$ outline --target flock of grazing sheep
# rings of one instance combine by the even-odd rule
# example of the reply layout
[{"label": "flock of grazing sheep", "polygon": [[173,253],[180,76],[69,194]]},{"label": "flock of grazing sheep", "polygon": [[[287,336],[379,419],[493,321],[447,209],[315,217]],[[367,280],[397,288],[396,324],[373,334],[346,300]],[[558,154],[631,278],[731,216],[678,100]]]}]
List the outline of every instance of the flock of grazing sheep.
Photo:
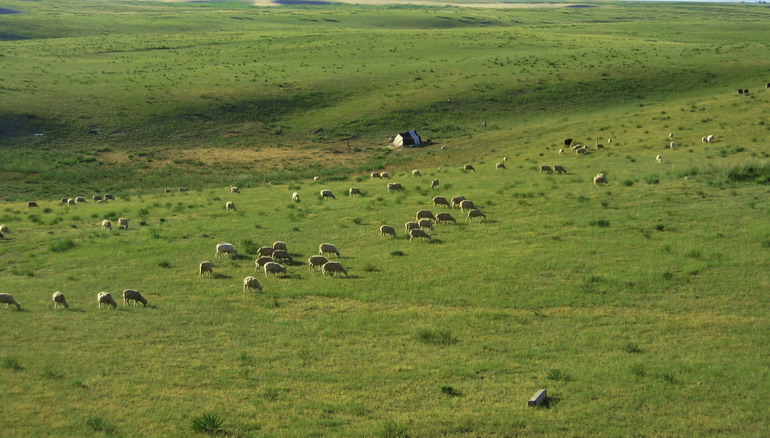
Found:
[{"label": "flock of grazing sheep", "polygon": [[[255,261],[255,269],[257,273],[261,268],[267,278],[269,273],[275,276],[288,274],[287,268],[280,262],[294,262],[284,242],[278,240],[270,247],[263,247],[258,250],[259,257]],[[415,216],[415,220],[405,221],[404,228],[410,242],[417,238],[432,240],[431,235],[427,232],[434,229],[434,224],[456,223],[458,221],[448,212],[440,212],[436,214],[428,210],[419,210]],[[339,261],[331,261],[325,256],[334,254],[339,258],[340,252],[334,244],[322,243],[319,247],[319,255],[313,255],[307,261],[309,270],[315,271],[320,268],[322,276],[348,275],[348,271]],[[463,196],[455,196],[450,199],[440,196],[433,196],[432,201],[435,207],[444,206],[451,209],[459,208],[462,213],[466,213],[466,223],[474,219],[485,220],[487,216],[474,203]],[[216,245],[215,258],[238,256],[234,244],[223,242]],[[124,305],[131,303],[147,305],[147,301],[137,290],[127,289],[123,291]],[[263,291],[263,287],[255,276],[246,276],[243,281],[243,291],[256,290]],[[569,138],[564,141],[564,146],[574,151],[579,155],[589,153],[590,148],[579,144]],[[97,297],[98,308],[103,304],[116,308],[117,304],[109,292],[98,292]],[[200,262],[198,272],[199,276],[211,276],[215,267],[211,260]],[[6,303],[6,308],[13,305],[20,310],[22,305],[10,294],[0,292],[0,304]],[[561,165],[540,165],[539,170],[546,173],[566,174],[567,170]],[[63,294],[57,290],[52,297],[55,307],[70,308]],[[396,227],[389,225],[383,225],[378,229],[382,237],[397,237]],[[74,205],[87,202],[84,197],[61,198],[63,204]],[[599,173],[593,177],[593,184],[608,184],[607,174]],[[116,199],[110,194],[92,196],[94,202],[100,203]],[[386,185],[388,193],[405,189],[400,183],[393,182]],[[324,189],[319,192],[322,199],[337,199],[332,190]],[[388,172],[371,172],[370,177],[374,179],[390,179]],[[356,187],[349,187],[348,196],[363,196],[361,189]],[[118,228],[128,229],[129,223],[128,218],[118,218]],[[113,227],[110,220],[104,219],[100,225],[103,230],[111,231]],[[494,165],[496,169],[507,169],[505,163],[509,159],[505,157]],[[702,136],[702,143],[715,143],[715,135]],[[0,225],[0,240],[11,230],[5,225]],[[236,212],[235,202],[227,201],[224,209]],[[298,203],[301,199],[299,191],[291,194],[291,200]],[[440,183],[437,178],[430,182],[430,190],[438,187]],[[462,169],[473,173],[476,169],[470,164],[465,164]],[[240,194],[240,189],[235,186],[229,186],[230,193]],[[39,208],[36,201],[27,202],[28,208]],[[414,177],[423,176],[417,168],[410,173]],[[656,158],[657,163],[662,163],[662,155],[658,154]],[[594,149],[605,149],[602,144],[597,143]],[[673,149],[677,144],[671,140],[669,147]],[[668,139],[673,140],[675,134],[669,133]],[[564,154],[564,148],[560,148],[558,154]],[[607,143],[611,144],[613,140],[608,138]],[[187,188],[178,188],[181,193]],[[313,180],[317,181],[321,178],[316,176]],[[172,189],[165,189],[166,194]]]}]

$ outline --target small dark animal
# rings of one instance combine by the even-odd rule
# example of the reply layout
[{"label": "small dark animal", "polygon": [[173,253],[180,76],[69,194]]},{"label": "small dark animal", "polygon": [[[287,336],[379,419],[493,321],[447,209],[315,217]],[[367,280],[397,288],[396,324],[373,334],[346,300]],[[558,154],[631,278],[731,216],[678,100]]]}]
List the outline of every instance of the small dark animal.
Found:
[{"label": "small dark animal", "polygon": [[570,147],[573,141],[573,139],[572,138],[568,138],[564,140],[564,146],[569,147]]}]

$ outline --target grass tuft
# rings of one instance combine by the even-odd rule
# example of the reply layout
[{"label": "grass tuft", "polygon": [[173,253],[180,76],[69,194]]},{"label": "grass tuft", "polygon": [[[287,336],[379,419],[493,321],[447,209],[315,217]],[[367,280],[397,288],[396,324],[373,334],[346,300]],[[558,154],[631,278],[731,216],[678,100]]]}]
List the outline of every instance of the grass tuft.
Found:
[{"label": "grass tuft", "polygon": [[551,380],[567,382],[572,380],[572,376],[565,372],[559,369],[552,369],[548,371],[547,378]]},{"label": "grass tuft", "polygon": [[427,344],[438,345],[451,345],[460,341],[452,336],[451,332],[446,330],[442,330],[420,329],[417,334],[417,339],[422,342]]},{"label": "grass tuft", "polygon": [[92,430],[98,432],[102,432],[109,435],[115,434],[117,431],[117,427],[110,421],[106,419],[99,417],[89,417],[84,423]]},{"label": "grass tuft", "polygon": [[75,247],[75,242],[71,239],[64,239],[58,240],[50,243],[48,247],[51,252],[64,252],[69,250]]},{"label": "grass tuft", "polygon": [[12,370],[17,371],[21,371],[24,369],[16,358],[10,357],[3,359],[3,368]]},{"label": "grass tuft", "polygon": [[199,416],[194,418],[191,423],[191,428],[195,433],[216,434],[221,434],[225,432],[224,427],[224,419],[215,413],[208,412],[202,414]]}]

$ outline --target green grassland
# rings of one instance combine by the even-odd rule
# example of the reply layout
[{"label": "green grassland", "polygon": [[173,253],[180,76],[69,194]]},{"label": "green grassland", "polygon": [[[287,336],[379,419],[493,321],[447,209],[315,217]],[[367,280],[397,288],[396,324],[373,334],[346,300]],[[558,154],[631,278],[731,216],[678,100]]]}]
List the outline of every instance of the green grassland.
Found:
[{"label": "green grassland", "polygon": [[[0,241],[0,292],[14,294],[24,310],[0,309],[1,432],[5,436],[192,436],[206,424],[204,413],[223,421],[220,432],[235,436],[305,437],[310,436],[763,436],[770,427],[767,299],[770,250],[767,83],[767,8],[751,5],[603,3],[591,8],[494,11],[451,8],[326,6],[259,9],[241,3],[183,4],[123,2],[10,1],[3,5],[26,13],[0,16],[0,110],[3,192],[0,221],[11,229]],[[432,240],[408,242],[402,227],[420,209],[451,212],[459,223],[435,226]],[[282,278],[254,272],[257,248],[284,240],[295,260]],[[324,241],[336,244],[350,275],[326,279],[303,264]],[[431,196],[468,196],[488,215],[486,222],[466,222],[460,211],[431,206]],[[96,293],[109,290],[117,299],[126,288],[141,290],[149,306],[97,309]],[[396,150],[383,147],[388,135],[413,127],[434,142],[425,148]],[[557,154],[567,136],[587,145],[605,144],[586,155]],[[407,189],[388,194],[385,181],[369,179],[368,171],[385,169]],[[238,247],[238,258],[214,259],[215,244],[226,240]],[[528,397],[543,387],[549,390],[549,407],[527,408]],[[129,230],[101,230],[102,219],[130,218]],[[49,297],[58,289],[68,297],[70,310],[54,309]],[[265,291],[241,291],[246,275],[257,275]],[[203,260],[215,261],[214,276],[200,279],[196,269]],[[566,176],[538,172],[539,165],[565,165]],[[66,206],[60,196],[89,196],[87,204]],[[382,223],[397,227],[397,239],[380,237]],[[93,203],[91,194],[116,194],[116,201]],[[597,172],[607,173],[608,185],[591,183]],[[335,191],[337,200],[319,199],[324,187]],[[346,197],[348,187],[361,187],[364,197]],[[236,212],[224,211],[227,200],[236,202]],[[507,155],[506,171],[494,166]]]}]

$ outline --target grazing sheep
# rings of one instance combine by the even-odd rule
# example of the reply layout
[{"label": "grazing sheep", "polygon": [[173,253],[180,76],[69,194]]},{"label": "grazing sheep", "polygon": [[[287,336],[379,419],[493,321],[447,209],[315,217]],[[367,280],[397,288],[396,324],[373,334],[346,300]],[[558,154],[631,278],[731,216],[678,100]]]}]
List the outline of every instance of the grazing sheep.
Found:
[{"label": "grazing sheep", "polygon": [[61,198],[60,202],[64,204],[68,204],[69,202],[69,198],[65,197]]},{"label": "grazing sheep", "polygon": [[422,229],[427,228],[432,230],[433,228],[433,221],[430,219],[420,219],[418,222],[418,227]]},{"label": "grazing sheep", "polygon": [[325,189],[320,191],[320,194],[323,199],[327,198],[336,199],[336,198],[332,191],[328,189]]},{"label": "grazing sheep", "polygon": [[259,271],[259,269],[263,267],[266,263],[273,262],[274,260],[270,257],[260,257],[255,260],[255,271]]},{"label": "grazing sheep", "polygon": [[76,197],[75,199],[76,203],[87,203],[86,199],[83,197]]},{"label": "grazing sheep", "polygon": [[112,230],[112,225],[110,221],[106,219],[102,221],[101,228],[110,231]]},{"label": "grazing sheep", "polygon": [[309,270],[316,270],[316,267],[321,266],[329,261],[326,257],[319,255],[314,255],[309,258],[308,261]]},{"label": "grazing sheep", "polygon": [[263,288],[256,277],[250,276],[248,276],[244,278],[243,285],[243,291],[258,289],[260,293],[263,291]]},{"label": "grazing sheep", "polygon": [[362,192],[359,188],[353,187],[352,186],[349,190],[349,196],[362,196]]},{"label": "grazing sheep", "polygon": [[272,246],[267,246],[265,247],[260,247],[257,252],[260,256],[265,256],[269,257],[272,256],[274,249]]},{"label": "grazing sheep", "polygon": [[267,262],[263,267],[266,278],[268,275],[268,273],[272,273],[275,276],[280,273],[281,274],[287,274],[286,268],[280,264],[276,262]]},{"label": "grazing sheep", "polygon": [[582,148],[582,145],[577,143],[570,148],[570,149],[574,151],[575,151]]},{"label": "grazing sheep", "polygon": [[449,214],[450,213],[441,212],[437,214],[436,215],[436,223],[450,223],[448,222],[456,223],[456,219]]},{"label": "grazing sheep", "polygon": [[336,247],[335,245],[328,243],[323,243],[319,245],[319,255],[330,254],[334,253],[337,257],[341,256],[339,251]]},{"label": "grazing sheep", "polygon": [[70,198],[68,201],[68,205],[77,205],[77,200],[76,202],[75,198]]},{"label": "grazing sheep", "polygon": [[129,220],[126,218],[125,218],[122,217],[118,219],[118,227],[121,228],[122,228],[127,230],[129,226]]},{"label": "grazing sheep", "polygon": [[380,173],[378,172],[371,172],[370,176],[372,180],[373,179],[377,179],[381,178]]},{"label": "grazing sheep", "polygon": [[99,195],[93,195],[92,198],[93,201],[96,202],[103,200],[103,198]]},{"label": "grazing sheep", "polygon": [[469,210],[473,210],[477,208],[473,201],[468,200],[464,200],[460,202],[460,208],[463,213],[466,209]]},{"label": "grazing sheep", "polygon": [[663,163],[662,162],[662,157],[660,154],[656,156],[656,162],[659,164]]},{"label": "grazing sheep", "polygon": [[216,244],[216,248],[215,257],[218,258],[222,255],[228,255],[229,257],[233,257],[237,256],[237,251],[235,247],[231,243],[224,242]]},{"label": "grazing sheep", "polygon": [[707,138],[706,137],[702,137],[702,142],[705,143],[707,142]]},{"label": "grazing sheep", "polygon": [[127,289],[122,292],[125,305],[129,305],[132,300],[137,307],[140,301],[146,308],[148,301],[143,297],[141,293],[135,290],[131,289]]},{"label": "grazing sheep", "polygon": [[240,194],[240,189],[238,187],[234,186],[230,186],[230,189],[231,193]]},{"label": "grazing sheep", "polygon": [[715,141],[715,136],[713,135],[708,135],[706,138],[706,142],[709,143],[711,143]]},{"label": "grazing sheep", "polygon": [[172,193],[172,190],[170,188],[166,188],[164,191],[164,193]]},{"label": "grazing sheep", "polygon": [[463,170],[470,171],[471,171],[475,172],[475,168],[471,165],[470,164],[466,164],[465,166],[464,164]]},{"label": "grazing sheep", "polygon": [[62,307],[66,309],[70,308],[69,307],[65,297],[64,294],[59,291],[55,291],[52,296],[52,299],[54,303],[54,308],[57,308]]},{"label": "grazing sheep", "polygon": [[507,162],[509,160],[507,156],[504,156],[502,160],[503,162]]},{"label": "grazing sheep", "polygon": [[21,310],[21,306],[19,302],[16,301],[12,295],[5,293],[0,293],[0,304],[5,303],[7,308],[11,305],[15,305],[17,308],[17,310]]},{"label": "grazing sheep", "polygon": [[612,138],[608,138],[607,143],[610,144],[614,141],[613,140]]},{"label": "grazing sheep", "polygon": [[428,233],[421,229],[414,229],[409,231],[410,241],[410,242],[415,238],[427,238],[428,240],[432,240],[431,237]]},{"label": "grazing sheep", "polygon": [[674,138],[674,133],[672,132],[668,134],[668,139],[670,140]]},{"label": "grazing sheep", "polygon": [[564,153],[564,149],[562,148],[560,148],[558,152],[559,155],[563,155]]},{"label": "grazing sheep", "polygon": [[566,174],[567,172],[565,168],[563,166],[559,165],[555,165],[554,167],[553,165],[553,170],[558,174]]},{"label": "grazing sheep", "polygon": [[104,196],[104,200],[115,200],[114,196],[111,194],[105,194]]},{"label": "grazing sheep", "polygon": [[282,241],[277,241],[273,243],[272,248],[275,250],[286,250],[288,249],[286,243]]},{"label": "grazing sheep", "polygon": [[178,191],[181,192],[185,192],[189,191],[189,188],[183,187],[178,188]]},{"label": "grazing sheep", "polygon": [[439,180],[437,179],[433,179],[430,186],[431,189],[435,188],[439,186]]},{"label": "grazing sheep", "polygon": [[670,146],[669,144],[670,149],[675,149],[673,148],[677,145],[676,142],[672,142],[674,141],[670,142]]},{"label": "grazing sheep", "polygon": [[98,307],[101,308],[102,303],[113,306],[113,309],[117,308],[117,304],[109,292],[99,292],[97,295],[97,299]]},{"label": "grazing sheep", "polygon": [[6,225],[2,224],[0,226],[0,233],[2,233],[6,234],[10,233],[10,231],[8,227]]},{"label": "grazing sheep", "polygon": [[432,198],[432,199],[434,206],[443,205],[444,205],[448,207],[452,207],[451,206],[449,202],[446,198],[440,196],[436,196]]},{"label": "grazing sheep", "polygon": [[582,147],[575,150],[575,151],[577,155],[586,154],[588,153],[588,150],[585,148]]},{"label": "grazing sheep", "polygon": [[544,172],[550,173],[554,170],[550,167],[552,166],[545,165],[541,165],[539,168],[539,169],[541,173]]},{"label": "grazing sheep", "polygon": [[331,276],[335,276],[340,273],[344,273],[347,278],[348,273],[347,269],[343,267],[341,263],[337,262],[330,261],[322,265],[321,269],[323,277],[327,275]]},{"label": "grazing sheep", "polygon": [[382,225],[380,228],[380,233],[383,238],[384,236],[389,235],[393,237],[397,237],[395,228],[393,226],[387,225]]},{"label": "grazing sheep", "polygon": [[603,144],[597,143],[595,147],[597,148],[595,149],[605,149],[605,146]]},{"label": "grazing sheep", "polygon": [[214,264],[210,261],[205,261],[201,263],[200,262],[199,271],[199,276],[206,276],[204,275],[212,276],[213,272]]},{"label": "grazing sheep", "polygon": [[313,179],[314,181],[318,181],[322,178],[319,176],[314,176]]},{"label": "grazing sheep", "polygon": [[293,262],[293,258],[292,258],[287,250],[274,250],[272,257],[274,261],[284,261]]},{"label": "grazing sheep", "polygon": [[234,203],[231,201],[227,201],[226,205],[225,207],[227,211],[236,211],[236,207]]},{"label": "grazing sheep", "polygon": [[380,177],[384,179],[386,179],[390,178],[390,176],[388,172],[380,172]]},{"label": "grazing sheep", "polygon": [[27,204],[28,208],[39,208],[39,205],[34,201],[29,201]]},{"label": "grazing sheep", "polygon": [[507,168],[504,163],[505,162],[499,162],[494,166],[498,169],[507,169]]},{"label": "grazing sheep", "polygon": [[477,209],[473,210],[470,210],[466,218],[466,222],[467,222],[474,218],[482,218],[479,220],[483,221],[486,220],[486,216],[484,213]]},{"label": "grazing sheep", "polygon": [[292,196],[291,198],[293,202],[299,203],[300,201],[300,195],[298,192],[294,192],[293,194],[292,192]]},{"label": "grazing sheep", "polygon": [[455,206],[459,206],[459,205],[462,201],[466,199],[464,196],[458,196],[460,195],[452,197],[451,202],[451,208],[455,208]]},{"label": "grazing sheep", "polygon": [[404,189],[400,183],[389,183],[388,182],[387,187],[388,192],[395,191],[399,191]]},{"label": "grazing sheep", "polygon": [[427,218],[432,220],[436,219],[433,213],[427,210],[421,210],[416,213],[416,219],[414,220],[419,221],[420,219]]},{"label": "grazing sheep", "polygon": [[419,229],[419,225],[418,222],[409,221],[411,222],[405,222],[405,232],[408,233],[409,233],[410,230],[415,229]]},{"label": "grazing sheep", "polygon": [[413,177],[417,177],[422,176],[422,173],[417,169],[413,169],[415,170],[412,170],[411,174]]},{"label": "grazing sheep", "polygon": [[603,173],[599,173],[593,178],[593,182],[596,184],[603,183],[608,183],[608,181],[606,175]]}]

